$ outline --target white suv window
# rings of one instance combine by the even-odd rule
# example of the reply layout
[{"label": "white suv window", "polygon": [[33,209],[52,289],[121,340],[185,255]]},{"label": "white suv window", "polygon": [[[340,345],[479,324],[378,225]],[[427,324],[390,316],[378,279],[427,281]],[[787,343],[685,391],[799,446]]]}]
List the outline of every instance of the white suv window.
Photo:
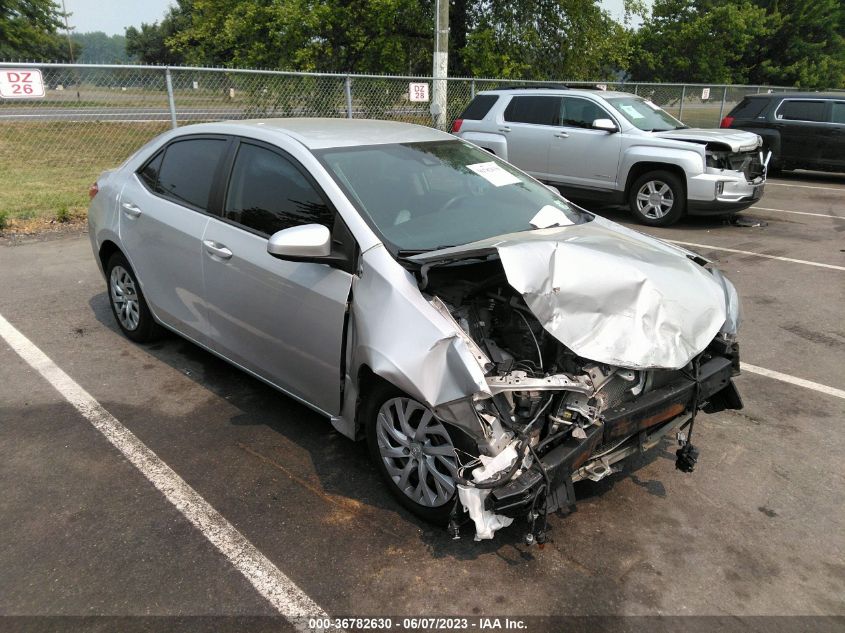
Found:
[{"label": "white suv window", "polygon": [[509,122],[554,126],[558,124],[561,97],[553,96],[527,96],[514,96],[506,108],[504,114],[504,119]]},{"label": "white suv window", "polygon": [[591,128],[594,120],[606,118],[610,118],[608,114],[596,104],[589,100],[577,97],[563,97],[561,101],[559,120],[559,125],[569,127]]}]

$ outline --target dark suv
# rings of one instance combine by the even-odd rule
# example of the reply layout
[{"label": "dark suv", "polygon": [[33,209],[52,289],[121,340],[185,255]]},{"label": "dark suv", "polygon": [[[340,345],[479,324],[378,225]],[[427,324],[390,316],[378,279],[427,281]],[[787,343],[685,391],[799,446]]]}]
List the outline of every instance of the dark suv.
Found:
[{"label": "dark suv", "polygon": [[827,171],[845,172],[845,92],[839,93],[777,93],[750,95],[744,98],[721,122],[720,127],[738,129],[753,132],[763,137],[764,151],[771,150],[772,154],[769,170],[809,169]]}]

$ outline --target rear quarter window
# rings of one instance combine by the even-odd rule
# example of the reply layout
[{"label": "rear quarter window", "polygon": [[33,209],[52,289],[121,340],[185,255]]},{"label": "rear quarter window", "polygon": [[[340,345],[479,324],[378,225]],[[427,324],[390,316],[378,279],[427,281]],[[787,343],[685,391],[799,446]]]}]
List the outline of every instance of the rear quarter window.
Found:
[{"label": "rear quarter window", "polygon": [[762,115],[770,103],[770,99],[762,98],[744,98],[739,104],[730,111],[729,116],[738,119],[738,118],[747,119],[756,118]]},{"label": "rear quarter window", "polygon": [[497,95],[477,95],[458,117],[459,119],[478,120],[482,120],[488,113],[499,98]]}]

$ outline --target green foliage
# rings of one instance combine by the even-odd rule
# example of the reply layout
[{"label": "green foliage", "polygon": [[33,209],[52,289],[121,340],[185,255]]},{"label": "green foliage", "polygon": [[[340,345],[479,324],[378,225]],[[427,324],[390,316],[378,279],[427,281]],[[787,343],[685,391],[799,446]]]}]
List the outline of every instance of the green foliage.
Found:
[{"label": "green foliage", "polygon": [[597,79],[611,77],[615,71],[626,66],[629,50],[629,34],[592,0],[503,0],[492,3],[479,2],[474,5],[466,49],[458,51],[471,73],[480,76],[539,79]]},{"label": "green foliage", "polygon": [[184,63],[185,57],[169,44],[169,40],[186,30],[191,25],[191,15],[194,9],[192,0],[177,0],[176,6],[172,6],[160,23],[156,21],[152,24],[142,23],[140,29],[133,27],[127,27],[125,34],[127,55],[137,59],[146,64],[155,64],[178,65]]},{"label": "green foliage", "polygon": [[8,221],[9,215],[8,211],[0,210],[0,231],[4,230],[8,225]]},{"label": "green foliage", "polygon": [[56,211],[56,220],[61,223],[67,223],[70,219],[70,213],[67,205],[63,205]]},{"label": "green foliage", "polygon": [[58,32],[65,27],[62,21],[63,15],[58,6],[51,0],[0,0],[0,59],[14,60],[21,59],[67,61],[69,57],[69,48],[66,38]]},{"label": "green foliage", "polygon": [[126,53],[126,37],[122,35],[108,35],[101,31],[78,33],[72,34],[75,56],[77,61],[81,63],[126,63],[134,60]]},{"label": "green foliage", "polygon": [[845,83],[845,6],[839,0],[670,0],[655,0],[651,15],[633,35],[634,53],[629,73],[635,80],[685,82],[750,83],[768,83],[813,88],[842,87]]}]

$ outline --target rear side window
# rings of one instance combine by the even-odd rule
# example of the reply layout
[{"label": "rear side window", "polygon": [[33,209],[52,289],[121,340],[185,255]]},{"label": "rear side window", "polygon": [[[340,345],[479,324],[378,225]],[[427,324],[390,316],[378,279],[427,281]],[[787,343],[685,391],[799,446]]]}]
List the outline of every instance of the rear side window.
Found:
[{"label": "rear side window", "polygon": [[505,120],[512,122],[528,123],[542,125],[558,125],[561,97],[545,96],[514,96],[506,108],[504,115]]},{"label": "rear side window", "polygon": [[238,150],[228,189],[224,211],[224,218],[269,236],[282,229],[305,224],[317,223],[332,229],[334,215],[321,196],[298,168],[290,161],[279,154],[262,147],[242,142]]},{"label": "rear side window", "polygon": [[840,124],[845,124],[845,101],[837,101],[832,103],[832,122]]},{"label": "rear side window", "polygon": [[787,100],[782,103],[778,109],[776,115],[778,119],[814,122],[822,122],[826,121],[825,110],[826,103],[824,101],[804,100]]},{"label": "rear side window", "polygon": [[139,173],[139,177],[147,186],[150,190],[155,191],[159,172],[164,154],[164,151],[161,151],[149,161],[147,163]]},{"label": "rear side window", "polygon": [[159,173],[156,192],[195,207],[207,209],[216,170],[227,147],[227,141],[220,139],[191,139],[172,143],[166,149]]},{"label": "rear side window", "polygon": [[770,101],[765,98],[744,98],[739,104],[730,111],[729,115],[735,119],[739,118],[748,119],[755,118],[761,115]]},{"label": "rear side window", "polygon": [[478,120],[482,120],[488,113],[498,99],[498,95],[477,95],[470,103],[460,115],[458,119]]}]

